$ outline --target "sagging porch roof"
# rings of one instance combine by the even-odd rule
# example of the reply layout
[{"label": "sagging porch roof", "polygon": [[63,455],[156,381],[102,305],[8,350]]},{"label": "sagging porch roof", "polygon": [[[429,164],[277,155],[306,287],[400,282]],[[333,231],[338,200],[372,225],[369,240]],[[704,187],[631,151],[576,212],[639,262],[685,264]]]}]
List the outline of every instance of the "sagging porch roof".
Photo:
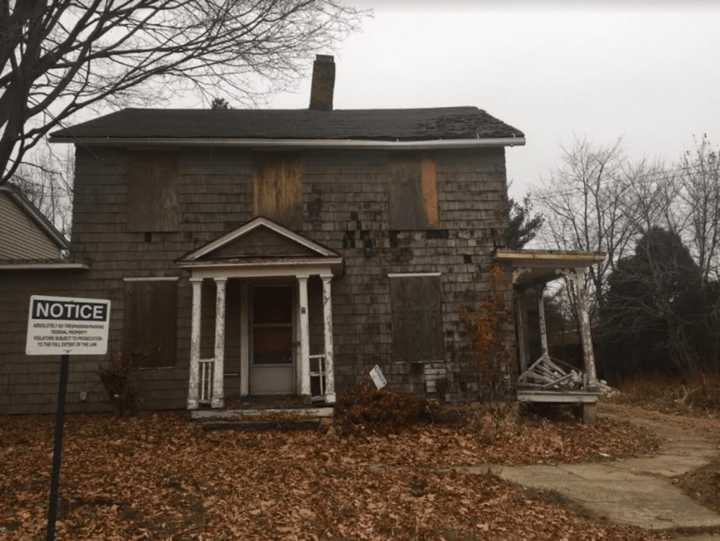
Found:
[{"label": "sagging porch roof", "polygon": [[254,268],[263,269],[296,269],[304,267],[325,267],[335,269],[341,268],[343,261],[338,253],[266,217],[256,217],[232,231],[213,240],[181,257],[177,262],[180,267],[190,269]]},{"label": "sagging porch roof", "polygon": [[521,250],[497,249],[495,253],[495,259],[501,263],[510,264],[513,269],[513,285],[519,289],[541,285],[556,279],[561,278],[565,271],[572,269],[582,269],[604,261],[606,254],[602,252],[556,250],[539,250],[535,249]]}]

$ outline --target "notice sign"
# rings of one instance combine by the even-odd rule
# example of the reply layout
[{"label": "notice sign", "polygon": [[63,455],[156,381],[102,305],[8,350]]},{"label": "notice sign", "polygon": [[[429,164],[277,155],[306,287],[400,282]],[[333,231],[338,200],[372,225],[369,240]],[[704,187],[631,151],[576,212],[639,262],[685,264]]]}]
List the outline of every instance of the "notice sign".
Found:
[{"label": "notice sign", "polygon": [[51,355],[55,354],[88,355],[101,355],[107,353],[110,309],[110,300],[40,296],[34,294],[30,300],[30,304],[26,344],[26,355]]},{"label": "notice sign", "polygon": [[387,381],[381,369],[377,364],[370,371],[370,376],[377,389],[379,390],[383,388],[387,385]]}]

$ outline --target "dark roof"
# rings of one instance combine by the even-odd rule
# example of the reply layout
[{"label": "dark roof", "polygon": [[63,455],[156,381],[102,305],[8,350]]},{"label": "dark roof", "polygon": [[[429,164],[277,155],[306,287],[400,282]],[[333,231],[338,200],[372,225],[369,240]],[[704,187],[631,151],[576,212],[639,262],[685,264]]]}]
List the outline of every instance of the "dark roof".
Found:
[{"label": "dark roof", "polygon": [[324,111],[312,110],[238,110],[164,109],[126,109],[52,133],[54,138],[225,138],[248,139],[347,139],[401,141],[417,141],[441,139],[510,138],[523,136],[522,132],[475,107],[450,107],[446,108],[343,110]]}]

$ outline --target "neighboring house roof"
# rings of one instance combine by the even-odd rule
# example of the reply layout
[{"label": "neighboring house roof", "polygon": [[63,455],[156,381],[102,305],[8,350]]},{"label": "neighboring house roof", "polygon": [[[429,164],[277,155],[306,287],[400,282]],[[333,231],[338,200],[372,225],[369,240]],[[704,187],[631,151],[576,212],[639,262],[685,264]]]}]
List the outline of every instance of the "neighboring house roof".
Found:
[{"label": "neighboring house roof", "polygon": [[524,144],[524,133],[476,107],[448,107],[444,108],[343,110],[322,111],[305,109],[293,110],[257,110],[139,109],[129,108],[52,133],[52,140],[58,142],[100,142],[104,139],[117,141],[136,142],[151,140],[181,141],[191,139],[208,140],[313,141],[343,142],[352,141],[406,143],[428,141],[486,141],[509,145]]},{"label": "neighboring house roof", "polygon": [[63,251],[69,249],[68,241],[52,224],[22,193],[17,187],[9,184],[5,184],[0,187],[0,262],[15,261],[19,262],[40,261],[46,263],[50,260],[64,260]]}]

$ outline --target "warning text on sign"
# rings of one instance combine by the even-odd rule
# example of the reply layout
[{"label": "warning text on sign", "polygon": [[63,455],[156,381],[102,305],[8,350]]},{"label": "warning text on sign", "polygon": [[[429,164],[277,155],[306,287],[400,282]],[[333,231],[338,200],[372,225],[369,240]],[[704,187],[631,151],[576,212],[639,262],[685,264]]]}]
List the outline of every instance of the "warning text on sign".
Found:
[{"label": "warning text on sign", "polygon": [[36,296],[32,296],[30,302],[26,347],[26,355],[37,355],[69,354],[76,355],[101,355],[107,353],[110,307],[110,300]]}]

